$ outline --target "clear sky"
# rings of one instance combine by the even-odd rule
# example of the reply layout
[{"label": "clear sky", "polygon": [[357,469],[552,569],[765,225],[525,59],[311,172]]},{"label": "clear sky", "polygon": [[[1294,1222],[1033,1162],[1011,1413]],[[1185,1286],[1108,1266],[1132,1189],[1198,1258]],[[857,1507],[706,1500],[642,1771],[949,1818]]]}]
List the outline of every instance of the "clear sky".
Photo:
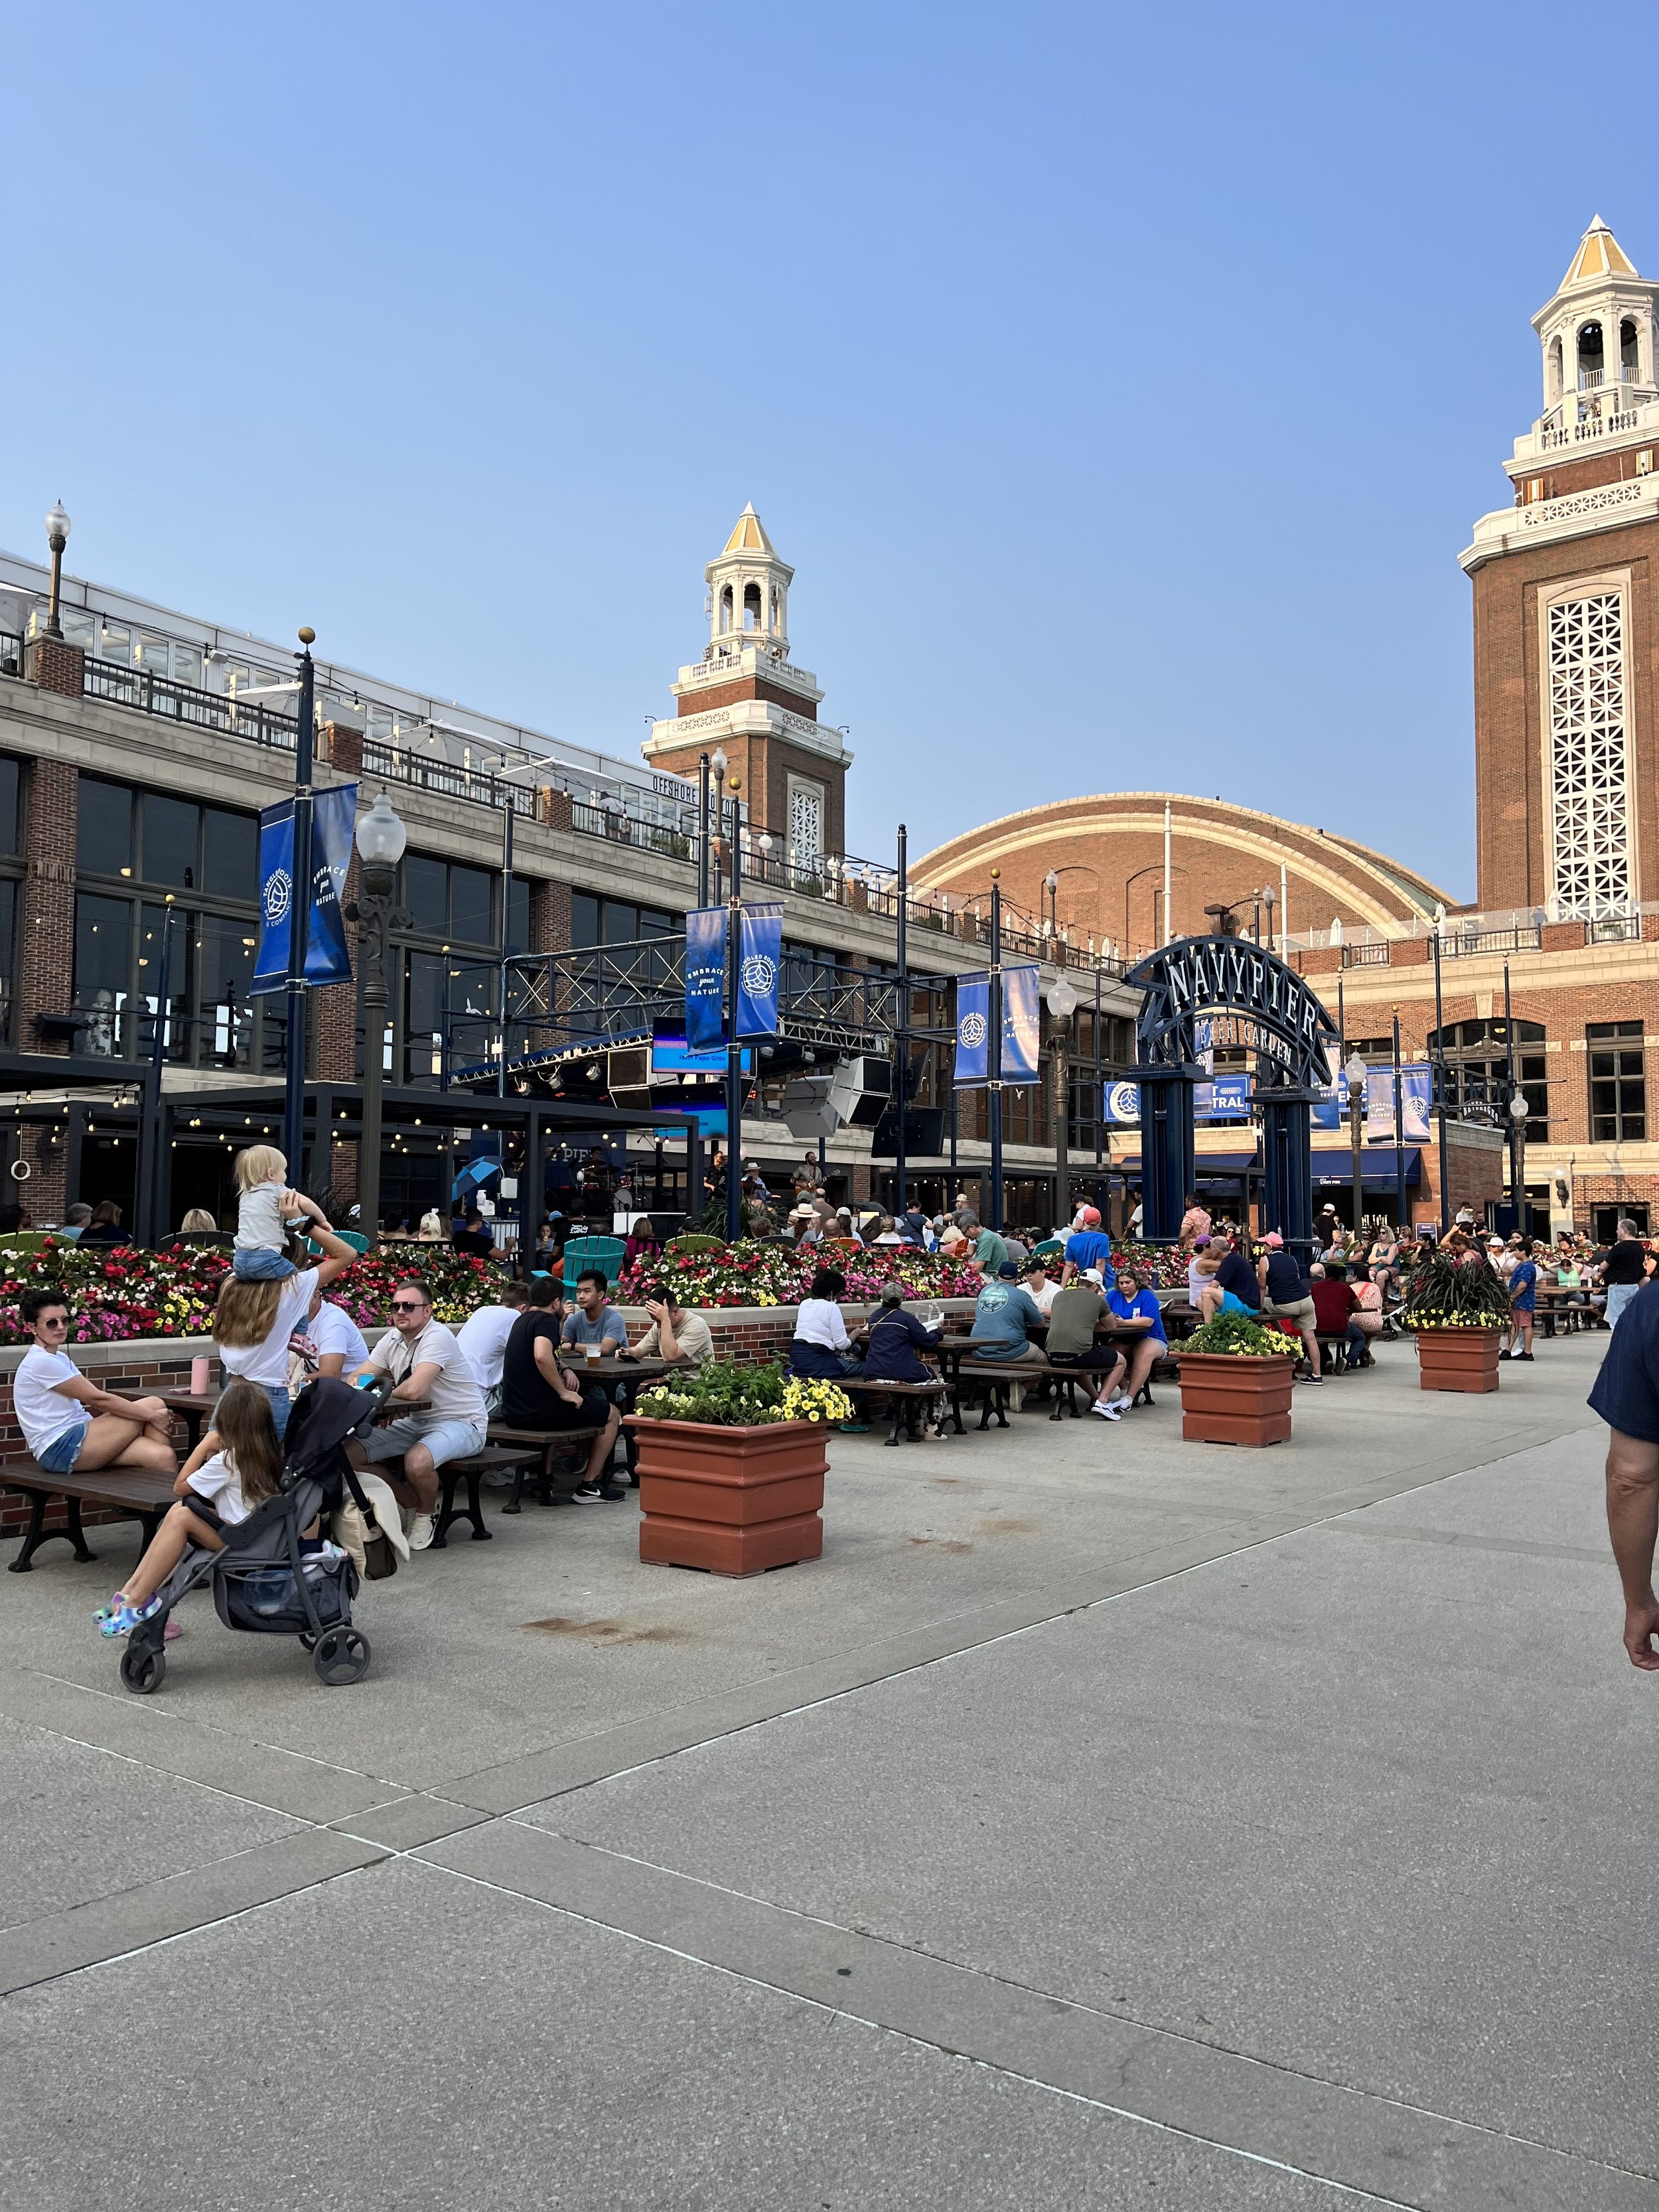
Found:
[{"label": "clear sky", "polygon": [[704,635],[702,569],[750,498],[796,575],[791,643],[852,735],[848,844],[884,858],[903,817],[916,850],[1000,813],[1082,791],[1158,787],[1222,795],[1361,837],[1473,896],[1468,586],[1455,563],[1475,518],[1508,496],[1498,462],[1540,410],[1534,313],[1598,210],[1641,270],[1659,273],[1659,225],[1646,133],[1615,95],[1651,76],[1659,25],[1639,8],[1601,33],[1534,4],[1356,7],[873,6],[202,5],[0,7],[8,61],[0,169],[14,252],[0,356],[0,544],[34,553],[53,497],[71,511],[75,570],[278,639],[310,621],[325,654],[607,750],[631,753]]}]

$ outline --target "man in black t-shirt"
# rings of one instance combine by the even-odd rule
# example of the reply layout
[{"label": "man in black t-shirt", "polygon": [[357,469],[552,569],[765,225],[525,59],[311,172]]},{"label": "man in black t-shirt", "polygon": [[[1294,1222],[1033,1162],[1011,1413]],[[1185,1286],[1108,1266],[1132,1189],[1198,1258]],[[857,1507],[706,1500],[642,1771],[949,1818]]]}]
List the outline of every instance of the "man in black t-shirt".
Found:
[{"label": "man in black t-shirt", "polygon": [[1602,1263],[1602,1282],[1607,1292],[1606,1317],[1611,1328],[1614,1326],[1647,1277],[1648,1255],[1635,1222],[1623,1218],[1618,1223],[1616,1241],[1595,1258]]},{"label": "man in black t-shirt", "polygon": [[538,1278],[532,1282],[530,1304],[514,1324],[503,1353],[501,1420],[507,1425],[548,1432],[598,1425],[601,1431],[590,1454],[586,1479],[574,1495],[579,1503],[623,1498],[623,1490],[608,1480],[608,1471],[619,1426],[619,1413],[599,1386],[583,1387],[558,1357],[564,1314],[558,1285],[550,1278]]}]

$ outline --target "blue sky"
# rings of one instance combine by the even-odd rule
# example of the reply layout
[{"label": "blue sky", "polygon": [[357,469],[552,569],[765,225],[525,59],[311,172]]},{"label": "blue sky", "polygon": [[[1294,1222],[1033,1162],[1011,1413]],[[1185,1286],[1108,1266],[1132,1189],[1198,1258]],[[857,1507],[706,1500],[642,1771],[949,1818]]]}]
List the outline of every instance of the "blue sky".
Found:
[{"label": "blue sky", "polygon": [[[1568,31],[1543,7],[880,7],[179,6],[4,9],[9,108],[0,155],[15,273],[1,358],[0,544],[35,551],[46,507],[64,497],[77,570],[278,638],[309,620],[327,654],[609,750],[631,751],[703,635],[702,569],[750,498],[796,572],[791,642],[853,735],[848,844],[882,858],[902,816],[917,850],[996,814],[1082,791],[1161,787],[1223,795],[1364,838],[1473,895],[1468,587],[1455,561],[1475,517],[1506,498],[1498,462],[1539,410],[1533,313],[1599,210],[1640,269],[1659,268],[1659,222],[1644,134],[1594,101],[1565,127],[1548,87]],[[1659,36],[1640,9],[1622,18],[1602,87],[1644,82]]]}]

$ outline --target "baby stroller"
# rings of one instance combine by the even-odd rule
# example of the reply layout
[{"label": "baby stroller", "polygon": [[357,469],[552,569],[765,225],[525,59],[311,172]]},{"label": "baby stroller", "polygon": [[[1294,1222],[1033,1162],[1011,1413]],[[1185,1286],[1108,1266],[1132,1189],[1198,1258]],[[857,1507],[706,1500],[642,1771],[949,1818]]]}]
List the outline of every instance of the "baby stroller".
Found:
[{"label": "baby stroller", "polygon": [[370,1643],[351,1623],[351,1601],[360,1584],[349,1556],[305,1555],[300,1551],[300,1534],[319,1515],[337,1511],[348,1491],[372,1525],[373,1516],[344,1448],[348,1437],[367,1435],[385,1391],[357,1389],[331,1376],[314,1381],[301,1392],[292,1411],[284,1440],[285,1463],[280,1492],[258,1504],[245,1521],[225,1528],[223,1549],[191,1548],[156,1593],[162,1603],[129,1635],[120,1664],[121,1680],[136,1695],[158,1690],[166,1674],[163,1634],[172,1607],[188,1590],[210,1582],[218,1617],[232,1631],[295,1636],[312,1652],[316,1676],[327,1687],[354,1684],[368,1671]]}]

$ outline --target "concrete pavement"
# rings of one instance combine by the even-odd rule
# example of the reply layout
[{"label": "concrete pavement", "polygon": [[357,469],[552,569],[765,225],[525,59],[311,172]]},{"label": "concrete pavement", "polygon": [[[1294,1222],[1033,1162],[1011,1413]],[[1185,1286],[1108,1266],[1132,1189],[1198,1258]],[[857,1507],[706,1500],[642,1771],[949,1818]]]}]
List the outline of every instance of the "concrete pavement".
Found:
[{"label": "concrete pavement", "polygon": [[[1550,1344],[1486,1400],[1420,1394],[1410,1345],[1384,1346],[1378,1370],[1297,1393],[1294,1439],[1261,1454],[1182,1444],[1175,1390],[1119,1425],[1018,1416],[1011,1432],[887,1450],[877,1437],[834,1438],[823,1561],[738,1584],[637,1564],[632,1504],[491,1517],[498,1540],[428,1555],[360,1601],[375,1664],[361,1686],[323,1692],[295,1645],[227,1634],[196,1599],[156,1698],[128,1698],[88,1619],[133,1552],[127,1529],[97,1532],[97,1568],[53,1550],[3,1588],[0,1680],[9,1871],[0,1894],[5,2130],[0,2203],[58,2212],[117,2175],[128,2202],[258,2212],[320,2195],[350,2212],[432,2205],[1297,2207],[1353,2201],[1452,2208],[1659,2205],[1659,2144],[1640,2019],[1659,1915],[1646,1875],[1653,1685],[1627,1668],[1600,1506],[1601,1428],[1583,1403],[1605,1339]],[[216,2089],[246,2066],[246,2097],[200,2099],[204,2063]]]}]

